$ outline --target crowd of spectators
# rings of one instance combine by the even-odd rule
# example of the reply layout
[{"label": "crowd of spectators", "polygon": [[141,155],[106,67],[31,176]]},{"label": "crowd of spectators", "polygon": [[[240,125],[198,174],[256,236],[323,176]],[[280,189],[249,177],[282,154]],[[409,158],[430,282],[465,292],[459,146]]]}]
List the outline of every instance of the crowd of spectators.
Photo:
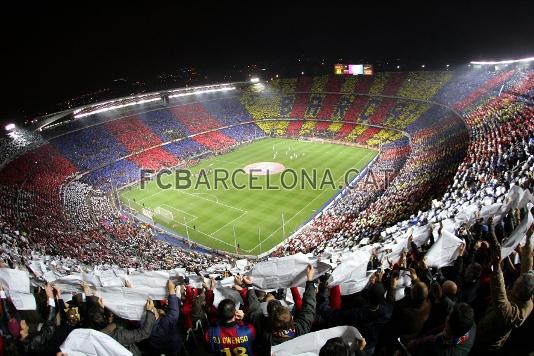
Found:
[{"label": "crowd of spectators", "polygon": [[0,164],[3,164],[9,160],[21,154],[25,151],[42,145],[44,142],[43,138],[38,134],[34,132],[16,127],[4,137],[0,137]]},{"label": "crowd of spectators", "polygon": [[[315,251],[320,252],[331,247],[353,247],[360,241],[380,239],[384,228],[395,223],[406,228],[407,223],[398,221],[407,218],[423,221],[448,218],[465,202],[462,198],[468,192],[471,204],[475,198],[483,201],[487,194],[486,185],[479,183],[494,179],[489,191],[497,190],[497,182],[508,181],[500,192],[501,197],[514,179],[521,183],[530,182],[529,164],[513,171],[517,164],[526,160],[529,155],[527,151],[531,136],[532,99],[506,93],[488,100],[484,100],[477,110],[466,112],[465,120],[472,138],[464,162],[456,169],[466,150],[466,133],[460,122],[443,108],[433,107],[405,128],[412,136],[410,157],[399,171],[394,171],[390,187],[375,194],[367,189],[356,189],[357,193],[341,199],[293,238],[283,244],[275,251],[275,255]],[[431,210],[411,217],[412,212],[429,205],[431,197],[440,196],[451,181],[451,186],[444,196],[443,206],[449,210],[445,212]],[[532,77],[528,71],[517,77],[508,91],[526,93],[532,89]],[[475,99],[483,95],[481,89],[475,94],[463,99],[461,107],[468,108]],[[502,83],[503,78],[512,78],[511,74],[507,72],[490,78],[491,83]],[[492,156],[493,163],[481,161],[481,151]],[[497,162],[502,177],[495,179]],[[459,178],[465,171],[471,172],[472,176]],[[353,221],[350,217],[353,212],[358,212],[358,217]],[[486,83],[480,86],[490,90],[490,85]],[[510,147],[505,152],[503,143],[507,143]],[[486,204],[492,204],[495,200],[487,199]],[[436,115],[440,115],[443,119],[435,121]],[[491,149],[485,148],[491,142]],[[360,208],[363,201],[365,209]],[[354,204],[350,199],[355,196]]]},{"label": "crowd of spectators", "polygon": [[[382,259],[375,249],[370,253],[366,268],[369,277],[365,287],[354,293],[344,293],[341,285],[332,285],[328,272],[318,277],[310,264],[304,272],[306,278],[303,285],[266,291],[255,288],[253,273],[230,275],[227,270],[204,275],[197,271],[202,285],[193,284],[189,279],[170,279],[166,284],[167,298],[160,300],[147,299],[145,311],[139,320],[125,320],[106,307],[106,300],[84,283],[80,287],[80,292],[65,300],[59,286],[52,283],[35,290],[38,306],[36,311],[17,310],[4,291],[0,291],[2,306],[0,325],[2,341],[0,351],[12,355],[38,354],[47,355],[97,347],[100,333],[110,336],[115,342],[107,342],[108,353],[121,345],[134,355],[151,355],[163,353],[167,355],[228,353],[232,354],[269,355],[287,342],[297,341],[308,333],[334,327],[355,327],[361,335],[350,340],[355,355],[428,354],[447,355],[525,353],[531,352],[531,343],[527,341],[531,329],[534,288],[532,236],[534,223],[528,230],[524,245],[519,246],[503,259],[501,245],[532,211],[525,209],[514,209],[500,222],[479,219],[473,225],[457,232],[462,241],[451,264],[438,268],[427,267],[426,255],[435,242],[432,234],[419,247],[410,235],[397,260]],[[335,355],[346,355],[351,348],[342,338],[328,339],[318,336],[320,347],[312,351],[323,355],[329,350]],[[225,289],[220,282],[233,278],[232,289],[238,292],[243,304],[236,304],[234,298],[215,297]],[[68,339],[88,330],[99,331],[80,346]],[[126,278],[124,288],[135,290],[136,286]],[[2,262],[2,267],[13,267],[13,261]],[[437,231],[437,239],[441,238],[443,225]]]},{"label": "crowd of spectators", "polygon": [[100,223],[109,217],[117,215],[116,210],[111,201],[109,196],[103,192],[95,189],[91,186],[77,180],[73,180],[63,186],[61,191],[63,207],[66,217],[71,223],[81,230],[85,231],[97,228]]}]

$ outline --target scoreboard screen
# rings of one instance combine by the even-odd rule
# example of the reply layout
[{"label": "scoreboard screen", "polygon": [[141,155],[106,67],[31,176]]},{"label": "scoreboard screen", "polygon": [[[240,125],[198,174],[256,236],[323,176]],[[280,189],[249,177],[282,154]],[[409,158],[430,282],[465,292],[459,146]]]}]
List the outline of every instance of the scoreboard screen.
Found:
[{"label": "scoreboard screen", "polygon": [[354,64],[336,64],[334,67],[334,71],[336,75],[371,75],[373,74],[373,70],[372,65]]}]

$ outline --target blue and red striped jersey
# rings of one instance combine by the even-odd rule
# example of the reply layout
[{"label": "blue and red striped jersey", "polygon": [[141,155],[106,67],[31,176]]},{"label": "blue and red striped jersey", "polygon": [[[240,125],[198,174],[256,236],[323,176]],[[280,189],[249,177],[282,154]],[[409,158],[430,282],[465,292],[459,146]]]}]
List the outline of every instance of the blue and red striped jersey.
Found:
[{"label": "blue and red striped jersey", "polygon": [[228,325],[222,326],[220,325],[209,327],[205,335],[206,341],[210,346],[210,350],[216,354],[225,356],[248,355],[253,355],[253,350],[252,346],[256,336],[255,328],[250,324],[242,325],[233,323]]}]

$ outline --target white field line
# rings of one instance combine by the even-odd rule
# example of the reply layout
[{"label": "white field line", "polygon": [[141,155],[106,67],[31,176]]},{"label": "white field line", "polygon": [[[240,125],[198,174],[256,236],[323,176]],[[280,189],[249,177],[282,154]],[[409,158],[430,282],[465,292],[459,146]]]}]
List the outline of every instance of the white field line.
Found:
[{"label": "white field line", "polygon": [[230,205],[225,204],[218,201],[215,201],[201,197],[201,196],[190,193],[183,191],[179,190],[175,190],[175,192],[177,192],[191,196],[197,198],[210,202],[229,208],[235,210],[240,211],[241,213],[245,213],[248,211],[234,207]]},{"label": "white field line", "polygon": [[[214,235],[221,230],[235,221],[239,219],[248,213],[246,210],[239,209],[229,205],[221,203],[217,200],[217,201],[201,198],[215,204],[222,205],[224,206],[241,212],[241,214],[232,220],[225,224],[215,231],[208,234],[197,230],[195,231],[198,231],[203,235],[226,244],[229,246],[235,247],[234,246],[230,244],[215,237]],[[191,193],[185,193],[194,196],[195,197],[199,198],[199,196]],[[189,220],[193,221],[199,218],[195,216],[195,219]],[[173,208],[173,209],[178,210],[180,209]],[[181,225],[185,225],[182,222]],[[203,194],[208,194],[206,193],[200,193]],[[193,216],[195,215],[187,214]],[[187,221],[188,224],[190,222],[188,221]],[[169,205],[164,205],[167,206]]]},{"label": "white field line", "polygon": [[[182,213],[191,217],[189,220],[186,220],[186,223],[188,223],[197,219],[198,219],[198,217],[192,214],[190,214],[180,209],[178,209],[166,204],[162,204],[161,206],[163,207],[167,207],[168,208],[176,211],[180,213]],[[176,219],[172,219],[173,221]]]},{"label": "white field line", "polygon": [[213,194],[207,193],[190,193],[197,196],[200,195],[207,195],[211,197],[214,197],[217,204],[219,201],[219,200],[217,196]]},{"label": "white field line", "polygon": [[[204,236],[217,241],[228,246],[233,248],[235,246],[223,240],[222,240],[215,237],[210,234],[205,233],[201,231],[198,229],[194,229],[194,231],[199,233]],[[186,225],[182,222],[181,222],[174,219],[172,221],[176,223],[171,225],[173,227],[177,225],[177,224],[185,227]],[[188,224],[187,226],[188,230],[190,228]],[[191,220],[190,221],[194,221],[196,218],[195,216],[195,219]],[[189,221],[187,222],[186,223],[190,222]]]},{"label": "white field line", "polygon": [[[135,202],[139,204],[140,203],[161,193],[162,192],[164,192],[164,190],[158,190],[157,192],[152,194],[137,201]],[[140,189],[139,187],[138,189]]]},{"label": "white field line", "polygon": [[214,235],[221,230],[235,221],[239,219],[248,213],[246,212],[244,212],[237,217],[225,224],[221,227],[215,231],[210,234],[213,235]]}]

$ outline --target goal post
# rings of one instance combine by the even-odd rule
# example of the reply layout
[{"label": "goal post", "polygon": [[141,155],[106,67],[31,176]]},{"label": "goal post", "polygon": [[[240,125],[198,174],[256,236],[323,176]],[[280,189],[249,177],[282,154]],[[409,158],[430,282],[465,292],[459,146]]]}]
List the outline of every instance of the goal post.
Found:
[{"label": "goal post", "polygon": [[174,216],[172,212],[162,207],[156,207],[154,211],[157,214],[167,220],[174,220]]}]

